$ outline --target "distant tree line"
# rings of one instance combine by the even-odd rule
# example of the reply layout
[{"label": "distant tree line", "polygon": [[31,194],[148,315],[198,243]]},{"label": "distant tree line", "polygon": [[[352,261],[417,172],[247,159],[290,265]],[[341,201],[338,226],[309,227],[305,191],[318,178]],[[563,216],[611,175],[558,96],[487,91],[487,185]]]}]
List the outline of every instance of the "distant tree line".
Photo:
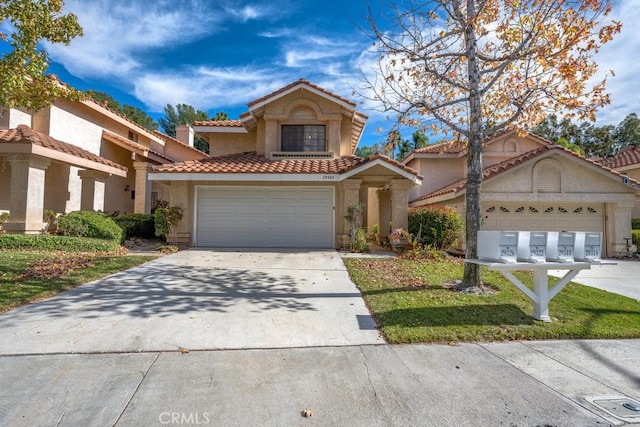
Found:
[{"label": "distant tree line", "polygon": [[534,129],[533,133],[560,145],[564,146],[588,157],[610,157],[619,153],[626,146],[640,146],[640,120],[635,112],[626,116],[618,125],[609,125],[597,126],[589,122],[584,122],[578,125],[567,119],[558,120],[557,115],[549,115]]}]

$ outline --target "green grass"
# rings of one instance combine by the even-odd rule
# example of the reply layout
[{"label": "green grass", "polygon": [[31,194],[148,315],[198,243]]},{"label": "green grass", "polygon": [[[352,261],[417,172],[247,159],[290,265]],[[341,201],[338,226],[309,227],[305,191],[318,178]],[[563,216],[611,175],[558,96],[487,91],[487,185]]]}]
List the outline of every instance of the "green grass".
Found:
[{"label": "green grass", "polygon": [[0,313],[22,305],[47,298],[65,290],[73,288],[77,286],[138,265],[156,258],[147,256],[94,256],[93,265],[88,267],[75,270],[58,278],[43,280],[18,277],[33,263],[44,258],[54,259],[58,257],[71,255],[31,252],[0,251]]},{"label": "green grass", "polygon": [[[488,271],[483,266],[482,281],[496,291],[490,294],[476,295],[463,294],[446,289],[443,284],[463,277],[463,265],[459,262],[424,262],[401,259],[344,259],[345,263],[352,278],[360,289],[372,313],[390,343],[472,341],[494,341],[528,339],[559,339],[640,338],[640,303],[632,299],[574,283],[568,285],[548,304],[552,323],[541,322],[532,318],[533,303],[513,285],[496,272]],[[531,288],[532,276],[525,272],[516,272],[516,276]],[[551,277],[552,285],[558,280]]]}]

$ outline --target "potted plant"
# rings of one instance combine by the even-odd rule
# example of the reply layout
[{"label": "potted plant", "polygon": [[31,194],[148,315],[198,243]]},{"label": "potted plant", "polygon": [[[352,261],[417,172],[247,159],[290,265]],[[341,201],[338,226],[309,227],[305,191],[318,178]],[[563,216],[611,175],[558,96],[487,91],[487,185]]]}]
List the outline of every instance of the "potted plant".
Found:
[{"label": "potted plant", "polygon": [[407,230],[399,228],[393,230],[389,236],[389,239],[391,243],[392,247],[395,251],[402,252],[408,244],[410,236]]}]

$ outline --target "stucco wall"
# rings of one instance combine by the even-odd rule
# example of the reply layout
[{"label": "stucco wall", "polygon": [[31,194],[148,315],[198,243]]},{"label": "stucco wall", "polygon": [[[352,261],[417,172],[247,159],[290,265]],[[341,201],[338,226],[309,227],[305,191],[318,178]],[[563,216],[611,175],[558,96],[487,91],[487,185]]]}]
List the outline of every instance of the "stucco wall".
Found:
[{"label": "stucco wall", "polygon": [[29,113],[16,109],[9,109],[0,116],[0,129],[11,129],[15,128],[19,125],[23,124],[32,127],[32,117]]},{"label": "stucco wall", "polygon": [[208,135],[210,154],[212,156],[216,156],[239,153],[248,152],[257,150],[256,143],[257,132],[255,130],[248,133],[209,133]]},{"label": "stucco wall", "polygon": [[10,210],[10,194],[11,172],[11,168],[9,165],[5,155],[0,155],[0,183],[3,183],[0,186],[0,212]]},{"label": "stucco wall", "polygon": [[47,209],[52,210],[57,213],[62,213],[66,212],[68,201],[72,198],[69,190],[70,166],[64,163],[52,162],[45,172],[45,193],[44,208]]},{"label": "stucco wall", "polygon": [[446,186],[461,179],[464,175],[465,163],[465,158],[451,158],[439,157],[437,158],[428,158],[416,159],[410,162],[408,166],[417,170],[423,177],[423,182],[421,186],[410,190],[409,197],[411,200],[430,193]]},{"label": "stucco wall", "polygon": [[[627,176],[634,179],[638,181],[640,181],[640,166],[639,164],[637,169],[627,171]],[[632,211],[632,217],[635,218],[640,218],[640,198],[638,198]]]},{"label": "stucco wall", "polygon": [[[134,201],[131,197],[132,191],[135,191],[135,171],[131,157],[131,153],[127,150],[114,144],[106,141],[103,145],[101,155],[112,160],[128,169],[127,177],[111,176],[106,180],[104,210],[108,212],[118,211],[121,213],[134,213]],[[126,185],[130,186],[130,191],[124,192]]]}]

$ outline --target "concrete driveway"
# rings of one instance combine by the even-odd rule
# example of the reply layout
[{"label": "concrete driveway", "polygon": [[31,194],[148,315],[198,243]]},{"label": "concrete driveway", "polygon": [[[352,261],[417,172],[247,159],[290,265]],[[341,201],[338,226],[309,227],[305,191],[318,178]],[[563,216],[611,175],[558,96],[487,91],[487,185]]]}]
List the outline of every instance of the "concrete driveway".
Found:
[{"label": "concrete driveway", "polygon": [[94,352],[174,351],[180,348],[199,350],[357,345],[383,343],[357,288],[351,281],[338,253],[334,251],[236,251],[186,250],[74,289],[47,300],[22,307],[0,315],[0,355]]},{"label": "concrete driveway", "polygon": [[[593,287],[632,298],[640,301],[640,262],[636,261],[616,260],[606,260],[605,262],[616,263],[613,265],[594,265],[590,270],[582,270],[573,280],[574,282]],[[566,271],[551,270],[549,274],[559,277],[564,275]]]}]

